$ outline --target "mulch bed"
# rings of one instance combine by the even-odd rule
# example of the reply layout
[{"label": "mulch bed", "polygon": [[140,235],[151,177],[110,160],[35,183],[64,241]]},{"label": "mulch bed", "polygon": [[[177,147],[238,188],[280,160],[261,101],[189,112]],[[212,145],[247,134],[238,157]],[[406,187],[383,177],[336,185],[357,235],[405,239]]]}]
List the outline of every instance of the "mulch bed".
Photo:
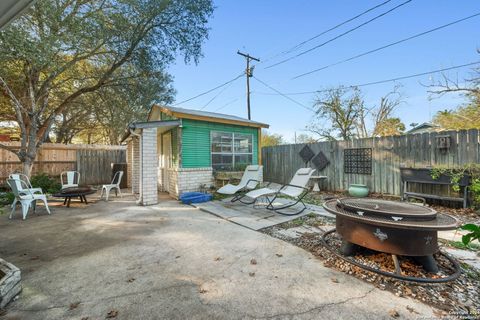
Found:
[{"label": "mulch bed", "polygon": [[[264,233],[291,243],[308,251],[321,260],[325,266],[334,269],[344,272],[373,285],[380,289],[389,291],[400,297],[410,297],[432,306],[439,310],[438,316],[451,316],[474,319],[480,318],[480,271],[462,264],[462,273],[458,279],[447,283],[439,284],[422,284],[398,280],[367,271],[338,258],[322,245],[321,237],[323,233],[305,233],[298,238],[292,239],[277,232],[281,229],[286,229],[304,224],[310,226],[326,226],[335,227],[334,219],[307,215],[290,222],[260,230]],[[402,271],[407,275],[421,277],[437,277],[451,273],[450,264],[445,258],[441,257],[437,260],[440,270],[439,275],[428,274],[421,268],[406,258],[401,259]],[[374,267],[389,271],[394,271],[393,262],[390,255],[368,251],[369,253],[356,255],[355,259]],[[340,239],[336,239],[332,234],[332,241],[340,243]],[[416,310],[408,310],[414,313]]]}]

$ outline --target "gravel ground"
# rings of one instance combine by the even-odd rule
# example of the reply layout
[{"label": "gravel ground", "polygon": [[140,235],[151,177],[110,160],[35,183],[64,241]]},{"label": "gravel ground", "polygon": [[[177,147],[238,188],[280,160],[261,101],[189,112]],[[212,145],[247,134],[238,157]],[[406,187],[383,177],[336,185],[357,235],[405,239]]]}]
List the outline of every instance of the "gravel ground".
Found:
[{"label": "gravel ground", "polygon": [[[388,290],[399,296],[408,296],[439,309],[439,317],[453,316],[453,318],[466,319],[480,319],[480,271],[466,265],[462,265],[462,273],[459,278],[451,282],[442,284],[421,284],[397,280],[364,270],[338,258],[323,246],[321,242],[322,233],[305,233],[296,238],[291,238],[282,233],[278,233],[282,230],[302,226],[312,226],[322,230],[326,230],[335,226],[335,219],[312,215],[308,215],[283,224],[263,229],[260,231],[293,244],[310,252],[323,261],[325,266],[342,271],[370,283],[383,290]],[[378,253],[356,255],[355,259],[384,270],[393,271],[393,263],[389,255]],[[430,276],[407,259],[401,259],[402,269],[406,274],[416,276]],[[450,264],[441,257],[438,262],[441,272],[433,277],[444,276],[451,273]],[[332,245],[339,245],[340,240],[333,235]]]}]

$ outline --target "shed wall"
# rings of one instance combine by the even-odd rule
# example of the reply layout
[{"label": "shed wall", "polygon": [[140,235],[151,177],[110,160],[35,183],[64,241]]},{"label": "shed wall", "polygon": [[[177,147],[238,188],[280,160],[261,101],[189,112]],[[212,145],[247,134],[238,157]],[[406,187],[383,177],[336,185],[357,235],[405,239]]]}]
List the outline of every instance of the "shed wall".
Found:
[{"label": "shed wall", "polygon": [[210,131],[218,131],[238,133],[249,134],[253,134],[253,154],[252,158],[253,163],[258,163],[258,128],[247,127],[194,120],[186,119],[182,119],[182,168],[192,168],[211,167]]}]

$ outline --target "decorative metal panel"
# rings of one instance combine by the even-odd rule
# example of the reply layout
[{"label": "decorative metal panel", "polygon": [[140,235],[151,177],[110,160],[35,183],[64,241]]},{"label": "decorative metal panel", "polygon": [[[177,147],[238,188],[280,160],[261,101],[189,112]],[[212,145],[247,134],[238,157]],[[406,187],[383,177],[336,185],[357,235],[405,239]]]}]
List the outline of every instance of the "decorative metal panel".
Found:
[{"label": "decorative metal panel", "polygon": [[323,153],[321,150],[314,158],[313,156],[312,162],[317,168],[320,172],[322,170],[327,166],[328,166],[330,162],[329,161]]},{"label": "decorative metal panel", "polygon": [[305,145],[301,150],[299,153],[300,156],[306,164],[308,162],[314,157],[315,154],[314,153],[308,145]]},{"label": "decorative metal panel", "polygon": [[353,149],[344,149],[344,172],[352,174],[366,174],[371,175],[372,171],[372,148],[357,148]]}]

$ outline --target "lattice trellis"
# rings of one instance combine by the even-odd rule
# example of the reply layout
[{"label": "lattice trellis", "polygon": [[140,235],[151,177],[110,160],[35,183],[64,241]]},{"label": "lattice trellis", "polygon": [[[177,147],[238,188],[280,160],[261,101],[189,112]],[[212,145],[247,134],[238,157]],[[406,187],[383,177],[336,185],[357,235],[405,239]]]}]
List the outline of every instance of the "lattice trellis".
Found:
[{"label": "lattice trellis", "polygon": [[344,149],[344,172],[352,174],[366,174],[370,175],[372,172],[372,148],[357,148],[353,149]]}]

